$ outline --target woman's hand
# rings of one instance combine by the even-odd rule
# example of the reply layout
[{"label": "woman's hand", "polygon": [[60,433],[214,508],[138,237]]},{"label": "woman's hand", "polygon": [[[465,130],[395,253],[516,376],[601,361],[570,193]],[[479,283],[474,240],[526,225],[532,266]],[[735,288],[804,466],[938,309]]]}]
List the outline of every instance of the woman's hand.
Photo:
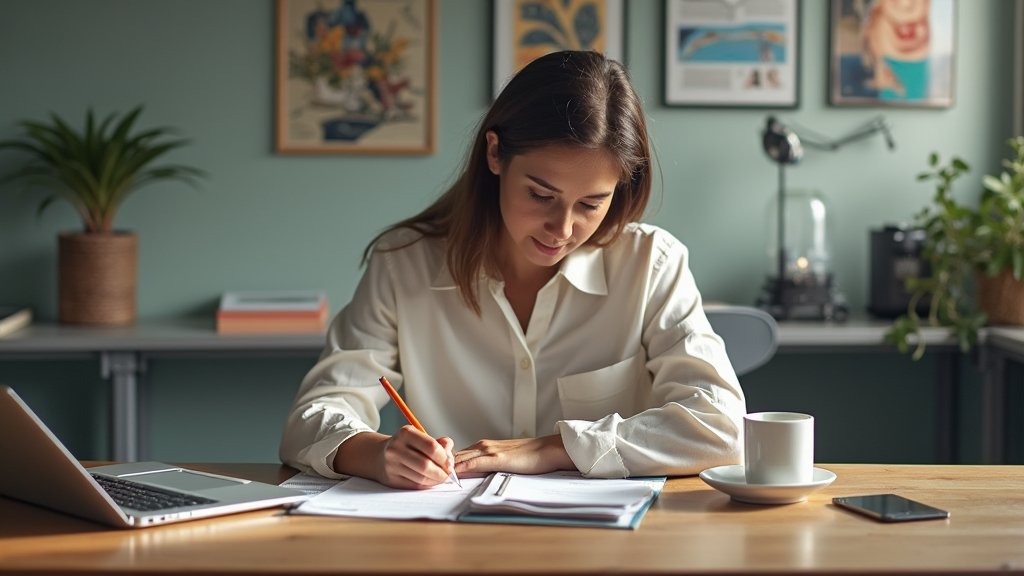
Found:
[{"label": "woman's hand", "polygon": [[457,475],[476,476],[497,471],[526,474],[538,474],[561,470],[576,470],[575,465],[569,457],[562,442],[561,436],[556,434],[537,438],[502,440],[482,440],[455,453],[455,470]]},{"label": "woman's hand", "polygon": [[449,438],[435,439],[421,432],[411,425],[405,425],[392,436],[367,432],[358,434],[345,441],[339,448],[334,461],[334,468],[339,473],[373,479],[389,487],[404,489],[426,489],[448,480],[449,471],[454,464],[453,441]]},{"label": "woman's hand", "polygon": [[385,485],[397,488],[410,488],[421,489],[431,487],[448,480],[449,471],[454,464],[453,441],[449,438],[435,439],[410,425],[405,425],[386,441],[382,457],[381,474],[378,481]]}]

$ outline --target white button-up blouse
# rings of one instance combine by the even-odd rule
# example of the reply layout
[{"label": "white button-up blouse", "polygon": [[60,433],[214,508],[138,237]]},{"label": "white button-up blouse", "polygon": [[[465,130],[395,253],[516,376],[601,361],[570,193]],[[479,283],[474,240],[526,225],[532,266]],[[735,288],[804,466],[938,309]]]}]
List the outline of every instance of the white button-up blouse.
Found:
[{"label": "white button-up blouse", "polygon": [[[705,316],[700,295],[688,265],[688,249],[669,233],[652,225],[630,224],[619,239],[606,248],[582,246],[563,259],[558,272],[539,292],[525,334],[505,296],[502,280],[481,276],[478,294],[482,310],[479,316],[465,305],[446,267],[444,241],[424,238],[396,251],[375,251],[350,303],[333,319],[322,357],[303,380],[287,421],[279,453],[283,462],[328,477],[342,477],[331,468],[337,447],[353,435],[379,428],[379,410],[390,400],[378,380],[383,374],[397,387],[430,435],[453,437],[456,450],[482,439],[505,439],[560,434],[569,456],[583,474],[595,477],[695,474],[708,467],[739,462],[745,399],[720,338],[713,332]],[[411,230],[397,230],[380,239],[378,247],[400,246],[417,237]]]}]

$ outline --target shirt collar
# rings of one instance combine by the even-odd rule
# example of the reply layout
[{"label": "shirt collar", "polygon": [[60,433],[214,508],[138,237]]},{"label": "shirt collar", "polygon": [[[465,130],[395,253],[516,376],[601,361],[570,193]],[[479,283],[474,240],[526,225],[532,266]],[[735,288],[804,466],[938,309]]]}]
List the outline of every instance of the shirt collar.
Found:
[{"label": "shirt collar", "polygon": [[578,248],[564,259],[560,268],[560,272],[574,287],[585,293],[603,296],[607,295],[607,284],[604,265],[604,248],[586,245]]},{"label": "shirt collar", "polygon": [[440,267],[429,288],[438,290],[455,289],[456,285],[447,264],[447,259],[442,259],[441,262]]},{"label": "shirt collar", "polygon": [[[559,273],[572,285],[582,292],[602,296],[607,295],[607,284],[604,265],[603,248],[592,246],[582,246],[571,253],[561,262]],[[456,285],[445,260],[441,265],[431,284],[431,289],[443,290],[448,289],[455,289]]]}]

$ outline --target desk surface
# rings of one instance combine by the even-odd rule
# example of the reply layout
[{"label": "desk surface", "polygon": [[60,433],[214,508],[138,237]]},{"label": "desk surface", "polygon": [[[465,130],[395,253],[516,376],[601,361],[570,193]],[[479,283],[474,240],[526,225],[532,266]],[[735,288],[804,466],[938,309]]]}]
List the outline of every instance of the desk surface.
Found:
[{"label": "desk surface", "polygon": [[[875,319],[853,318],[843,322],[805,321],[779,321],[779,351],[812,351],[818,349],[829,349],[855,351],[859,348],[868,349],[896,349],[884,341],[885,334],[891,327],[891,321]],[[957,343],[946,328],[926,326],[921,328],[921,336],[928,347],[948,349],[957,347]]]},{"label": "desk surface", "polygon": [[[1024,466],[995,466],[820,465],[837,473],[837,480],[804,503],[781,506],[736,504],[695,477],[672,478],[637,530],[483,525],[420,521],[387,521],[282,515],[280,511],[263,511],[131,531],[118,531],[0,498],[0,573],[201,573],[205,574],[388,573],[534,574],[539,573],[686,573],[690,574],[787,573],[989,573],[1024,570]],[[951,511],[951,519],[883,525],[832,506],[832,496],[895,492]],[[203,465],[207,469],[276,483],[292,473],[278,465]]]},{"label": "desk surface", "polygon": [[[293,350],[319,353],[324,347],[324,334],[218,334],[211,319],[195,318],[141,320],[133,327],[82,327],[39,322],[0,339],[0,353],[36,353],[118,351],[153,352],[239,350]],[[877,347],[891,348],[882,338],[892,323],[887,321],[855,318],[844,322],[785,321],[779,323],[779,350],[795,349]],[[929,346],[956,346],[945,328],[924,327],[921,334]],[[1015,342],[1024,347],[1024,328],[1008,328],[1000,327],[997,331],[1000,342]]]},{"label": "desk surface", "polygon": [[159,352],[222,351],[243,350],[307,351],[318,354],[326,344],[324,334],[218,334],[212,319],[194,318],[141,320],[135,325],[123,327],[93,327],[37,322],[0,339],[0,353],[41,353],[45,354],[79,352],[127,351],[144,353]]},{"label": "desk surface", "polygon": [[1016,327],[999,326],[997,327],[990,327],[985,330],[986,341],[1004,352],[1019,358],[1024,357],[1024,328]]}]

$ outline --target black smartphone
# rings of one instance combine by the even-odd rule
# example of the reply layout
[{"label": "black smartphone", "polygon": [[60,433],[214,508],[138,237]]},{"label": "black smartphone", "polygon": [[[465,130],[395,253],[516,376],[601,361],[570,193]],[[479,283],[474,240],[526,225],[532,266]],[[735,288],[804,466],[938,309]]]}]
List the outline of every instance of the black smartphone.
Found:
[{"label": "black smartphone", "polygon": [[840,497],[833,497],[832,502],[836,505],[860,513],[884,522],[890,522],[948,518],[951,514],[947,511],[937,508],[894,494],[875,494],[871,495]]}]

